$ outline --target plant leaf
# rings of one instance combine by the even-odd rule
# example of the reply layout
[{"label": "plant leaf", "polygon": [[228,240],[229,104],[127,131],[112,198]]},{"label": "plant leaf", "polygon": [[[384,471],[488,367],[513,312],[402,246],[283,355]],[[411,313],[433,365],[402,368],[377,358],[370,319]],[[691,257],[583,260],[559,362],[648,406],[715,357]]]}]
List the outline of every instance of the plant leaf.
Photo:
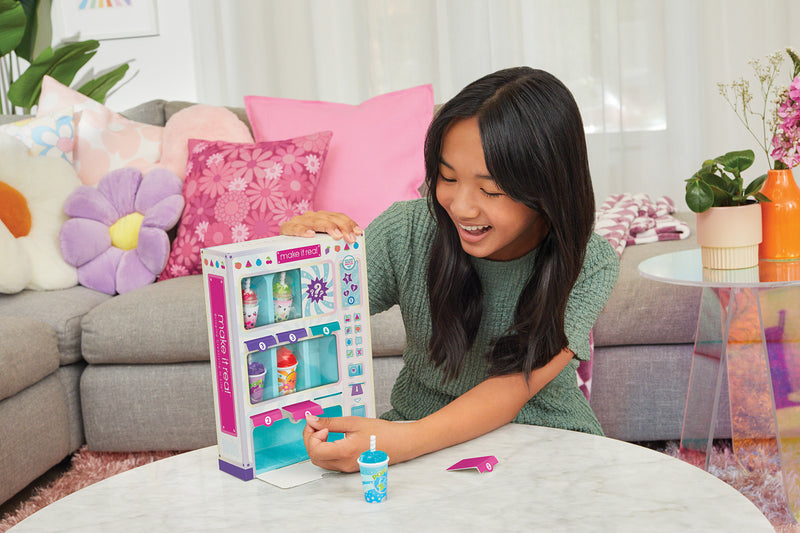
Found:
[{"label": "plant leaf", "polygon": [[733,203],[732,199],[733,195],[727,188],[721,188],[714,185],[710,185],[711,190],[713,194],[713,202],[712,206],[720,207],[732,205]]},{"label": "plant leaf", "polygon": [[751,196],[760,190],[764,182],[767,178],[767,174],[763,174],[751,182],[746,189],[744,193],[745,196]]},{"label": "plant leaf", "polygon": [[736,174],[742,172],[748,168],[753,164],[755,157],[753,150],[745,150],[743,151],[735,151],[729,152],[715,159],[718,163],[724,167],[726,171]]},{"label": "plant leaf", "polygon": [[761,192],[757,192],[753,194],[753,197],[759,202],[771,202],[771,200]]},{"label": "plant leaf", "polygon": [[78,90],[81,93],[100,103],[104,103],[108,91],[120,81],[129,69],[129,64],[123,64],[113,70],[94,79],[81,86]]},{"label": "plant leaf", "polygon": [[716,174],[710,174],[702,177],[703,181],[704,181],[711,186],[718,188],[722,190],[727,190],[729,185],[730,180]]},{"label": "plant leaf", "polygon": [[718,167],[715,162],[711,161],[710,160],[709,164],[705,165],[698,170],[695,175],[702,179],[707,179],[713,177],[719,177],[716,171]]},{"label": "plant leaf", "polygon": [[702,181],[698,180],[693,180],[686,185],[686,194],[685,199],[688,207],[694,212],[699,213],[706,211],[713,205],[714,199],[714,194],[710,186]]},{"label": "plant leaf", "polygon": [[86,41],[71,43],[61,46],[55,50],[56,56],[62,58],[52,64],[52,67],[47,74],[63,84],[69,86],[72,82],[77,72],[96,54],[96,50],[99,46],[99,42],[95,40]]},{"label": "plant leaf", "polygon": [[44,50],[15,82],[10,85],[8,93],[9,100],[16,105],[29,109],[37,103],[41,90],[41,83],[44,76],[48,75],[65,85],[69,86],[72,82],[76,73],[93,57],[99,44],[96,40],[80,42],[67,44],[54,50],[50,47]]},{"label": "plant leaf", "polygon": [[27,22],[24,9],[21,3],[16,0],[0,0],[0,56],[3,56],[16,49],[23,39]]},{"label": "plant leaf", "polygon": [[[17,55],[30,63],[34,56],[34,49],[38,34],[39,28],[39,21],[37,11],[39,7],[40,0],[19,0],[23,7],[27,20],[24,35],[19,45],[16,49]],[[47,38],[48,43],[51,39]]]}]

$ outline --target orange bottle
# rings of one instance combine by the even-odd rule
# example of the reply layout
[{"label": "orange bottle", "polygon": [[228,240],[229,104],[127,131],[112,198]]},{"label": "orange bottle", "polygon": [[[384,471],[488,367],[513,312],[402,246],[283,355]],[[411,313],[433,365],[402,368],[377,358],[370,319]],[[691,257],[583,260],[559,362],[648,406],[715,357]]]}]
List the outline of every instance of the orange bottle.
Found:
[{"label": "orange bottle", "polygon": [[783,260],[800,258],[800,189],[794,180],[791,169],[771,170],[760,191],[772,201],[761,202],[763,239],[759,247],[759,258],[769,260]]}]

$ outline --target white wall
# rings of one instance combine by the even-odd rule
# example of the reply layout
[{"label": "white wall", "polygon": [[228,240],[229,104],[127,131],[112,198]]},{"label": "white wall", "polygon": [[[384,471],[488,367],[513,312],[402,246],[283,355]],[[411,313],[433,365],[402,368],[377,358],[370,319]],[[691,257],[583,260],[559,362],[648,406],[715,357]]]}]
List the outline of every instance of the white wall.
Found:
[{"label": "white wall", "polygon": [[[152,99],[198,101],[196,68],[192,32],[191,0],[156,0],[159,33],[155,36],[101,40],[97,53],[80,73],[72,86],[76,86],[82,80],[91,78],[129,60],[130,68],[122,83],[107,95],[106,105],[116,111],[121,111]],[[53,17],[59,16],[58,4],[64,0],[53,0]],[[59,43],[62,38],[54,27],[53,43]]]}]

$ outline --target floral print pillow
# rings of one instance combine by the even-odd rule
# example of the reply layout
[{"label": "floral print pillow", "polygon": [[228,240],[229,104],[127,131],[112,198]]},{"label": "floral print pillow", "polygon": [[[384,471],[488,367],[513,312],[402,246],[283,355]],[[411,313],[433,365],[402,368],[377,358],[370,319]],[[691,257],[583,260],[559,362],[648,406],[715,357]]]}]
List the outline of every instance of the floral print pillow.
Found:
[{"label": "floral print pillow", "polygon": [[37,118],[49,114],[69,106],[73,106],[76,116],[74,134],[73,156],[75,169],[81,182],[86,185],[96,186],[101,179],[112,170],[125,167],[134,167],[144,171],[148,170],[160,159],[163,128],[129,120],[96,101],[62,84],[49,76],[44,76],[42,83],[42,88],[37,109]]},{"label": "floral print pillow", "polygon": [[73,166],[74,130],[74,123],[75,115],[72,106],[40,117],[32,117],[1,126],[0,130],[22,141],[33,155],[60,157]]},{"label": "floral print pillow", "polygon": [[333,133],[324,131],[287,140],[262,142],[252,144],[190,139],[187,147],[189,153],[183,187],[185,207],[166,267],[160,276],[159,280],[201,273],[200,252],[202,248],[278,235],[281,223],[312,208],[312,202]]}]

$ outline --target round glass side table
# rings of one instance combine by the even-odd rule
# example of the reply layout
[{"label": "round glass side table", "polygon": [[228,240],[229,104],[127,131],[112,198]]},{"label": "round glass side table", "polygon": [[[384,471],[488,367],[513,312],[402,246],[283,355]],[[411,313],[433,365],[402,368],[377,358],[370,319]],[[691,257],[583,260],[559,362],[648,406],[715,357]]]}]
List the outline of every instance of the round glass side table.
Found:
[{"label": "round glass side table", "polygon": [[[800,520],[800,262],[760,261],[757,267],[727,271],[702,268],[700,249],[693,249],[656,256],[640,262],[639,275],[658,282],[703,287],[681,438],[681,453],[705,453],[705,469],[709,466],[711,444],[717,427],[720,394],[724,380],[728,382],[732,436],[734,451],[753,446],[778,456],[782,470],[787,503],[796,520]],[[716,381],[710,384],[708,377],[716,375]]]}]

